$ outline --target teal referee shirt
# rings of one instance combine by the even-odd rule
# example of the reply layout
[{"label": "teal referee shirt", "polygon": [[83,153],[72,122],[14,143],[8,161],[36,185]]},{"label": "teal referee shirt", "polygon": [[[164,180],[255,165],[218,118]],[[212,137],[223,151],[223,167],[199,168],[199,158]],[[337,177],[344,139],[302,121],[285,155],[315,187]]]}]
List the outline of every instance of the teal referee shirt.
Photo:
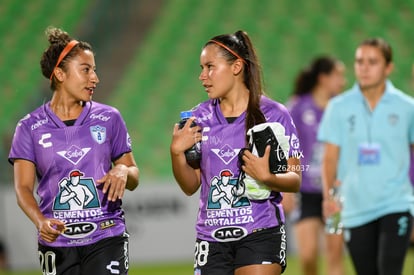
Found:
[{"label": "teal referee shirt", "polygon": [[391,82],[387,80],[385,92],[372,112],[357,83],[349,90],[342,94],[337,96],[330,101],[323,116],[318,133],[318,140],[340,146],[340,152],[337,175],[341,183],[340,191],[344,198],[342,213],[343,222],[345,227],[356,227],[367,223],[387,214],[408,211],[414,212],[414,198],[412,186],[409,177],[410,155],[410,145],[414,143],[414,99],[395,88]]}]

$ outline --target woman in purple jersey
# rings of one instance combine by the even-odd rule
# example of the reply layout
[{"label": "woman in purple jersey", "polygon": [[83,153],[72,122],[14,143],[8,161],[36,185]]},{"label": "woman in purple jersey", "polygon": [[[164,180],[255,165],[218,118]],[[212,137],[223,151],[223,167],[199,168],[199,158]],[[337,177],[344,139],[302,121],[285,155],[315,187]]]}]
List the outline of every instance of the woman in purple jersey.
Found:
[{"label": "woman in purple jersey", "polygon": [[[324,227],[322,211],[322,187],[321,170],[322,144],[317,141],[317,132],[322,113],[330,98],[341,92],[345,87],[344,65],[341,61],[329,56],[320,56],[313,59],[311,63],[297,75],[292,98],[288,104],[288,108],[296,125],[303,153],[302,164],[307,167],[302,173],[302,184],[296,207],[291,216],[294,223],[294,231],[297,243],[297,247],[302,269],[302,274],[311,275],[318,275],[318,252]],[[334,275],[344,275],[343,254],[343,244],[342,235],[328,234],[325,239],[326,245],[327,274]],[[292,201],[296,202],[295,194],[285,194],[286,202]]]},{"label": "woman in purple jersey", "polygon": [[[74,40],[63,30],[51,27],[45,31],[50,45],[44,52],[40,62],[42,73],[50,82],[50,87],[53,92],[51,100],[24,117],[17,125],[8,160],[14,165],[14,183],[18,204],[33,223],[38,231],[38,253],[43,274],[128,274],[128,236],[121,204],[125,189],[134,190],[138,184],[139,171],[131,151],[130,139],[123,119],[115,108],[91,100],[99,80],[97,75],[94,54],[90,45],[86,42]],[[36,178],[38,182],[36,190],[40,200],[36,200],[34,195]]]},{"label": "woman in purple jersey", "polygon": [[[174,128],[170,149],[173,173],[177,182],[185,194],[192,195],[200,189],[199,211],[196,228],[197,234],[194,268],[194,274],[217,275],[241,275],[254,274],[271,275],[280,274],[286,269],[286,233],[284,225],[285,219],[281,202],[281,192],[296,192],[300,189],[301,174],[299,142],[294,124],[286,108],[281,104],[270,99],[263,94],[261,72],[258,60],[250,39],[244,31],[238,31],[232,34],[219,35],[209,40],[203,47],[200,58],[201,71],[199,78],[209,98],[193,109],[193,116],[180,130],[178,124]],[[184,151],[201,140],[201,155],[200,168],[193,168],[187,163]],[[272,133],[267,136],[271,146],[263,146],[263,152],[259,153],[260,142],[255,142],[255,136],[268,130]],[[284,154],[278,160],[287,162],[287,165],[278,164],[276,160],[270,162],[276,151]],[[194,120],[198,126],[190,127]],[[251,150],[241,150],[249,145]],[[275,152],[272,147],[278,142]]]}]

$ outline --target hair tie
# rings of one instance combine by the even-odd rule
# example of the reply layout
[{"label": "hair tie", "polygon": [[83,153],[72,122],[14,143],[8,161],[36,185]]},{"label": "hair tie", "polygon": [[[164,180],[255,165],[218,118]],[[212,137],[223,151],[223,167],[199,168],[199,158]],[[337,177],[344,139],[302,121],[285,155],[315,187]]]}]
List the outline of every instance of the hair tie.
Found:
[{"label": "hair tie", "polygon": [[241,57],[234,51],[222,43],[215,40],[209,40],[209,42],[212,42],[220,46],[228,51],[232,54],[239,59],[241,59],[247,66],[247,64],[246,60]]},{"label": "hair tie", "polygon": [[61,62],[72,49],[75,46],[79,43],[77,40],[72,40],[67,44],[60,54],[57,62],[55,66],[52,71],[51,75],[50,76],[50,81],[52,81],[52,78],[54,74],[55,69],[59,66]]}]

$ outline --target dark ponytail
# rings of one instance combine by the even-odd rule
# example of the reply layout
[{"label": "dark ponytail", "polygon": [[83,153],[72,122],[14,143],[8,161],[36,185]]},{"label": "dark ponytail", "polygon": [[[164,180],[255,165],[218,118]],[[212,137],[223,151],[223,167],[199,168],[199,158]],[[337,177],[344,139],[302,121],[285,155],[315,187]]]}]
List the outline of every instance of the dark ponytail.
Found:
[{"label": "dark ponytail", "polygon": [[293,92],[294,95],[302,95],[311,93],[317,84],[318,83],[318,79],[321,74],[330,74],[335,68],[336,63],[339,61],[334,58],[329,56],[319,56],[312,61],[309,66],[303,69],[297,76],[295,82],[295,86]]},{"label": "dark ponytail", "polygon": [[248,35],[246,32],[240,30],[232,34],[226,34],[213,37],[204,47],[215,42],[216,41],[225,46],[219,47],[224,57],[230,63],[234,62],[236,59],[241,58],[244,64],[243,77],[244,83],[249,91],[249,100],[246,113],[246,132],[255,125],[266,122],[266,120],[260,108],[260,101],[263,94],[262,81],[262,73],[256,52]]}]

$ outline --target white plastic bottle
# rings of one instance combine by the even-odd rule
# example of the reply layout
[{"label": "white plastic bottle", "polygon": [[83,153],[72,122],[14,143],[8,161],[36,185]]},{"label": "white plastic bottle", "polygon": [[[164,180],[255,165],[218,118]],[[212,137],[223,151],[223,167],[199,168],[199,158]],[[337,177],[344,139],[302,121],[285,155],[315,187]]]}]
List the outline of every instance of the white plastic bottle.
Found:
[{"label": "white plastic bottle", "polygon": [[329,195],[331,200],[335,202],[338,209],[335,213],[328,217],[325,222],[325,232],[329,234],[341,234],[343,231],[343,225],[341,219],[341,212],[340,210],[342,206],[342,199],[339,193],[338,187],[334,187],[329,190]]}]

